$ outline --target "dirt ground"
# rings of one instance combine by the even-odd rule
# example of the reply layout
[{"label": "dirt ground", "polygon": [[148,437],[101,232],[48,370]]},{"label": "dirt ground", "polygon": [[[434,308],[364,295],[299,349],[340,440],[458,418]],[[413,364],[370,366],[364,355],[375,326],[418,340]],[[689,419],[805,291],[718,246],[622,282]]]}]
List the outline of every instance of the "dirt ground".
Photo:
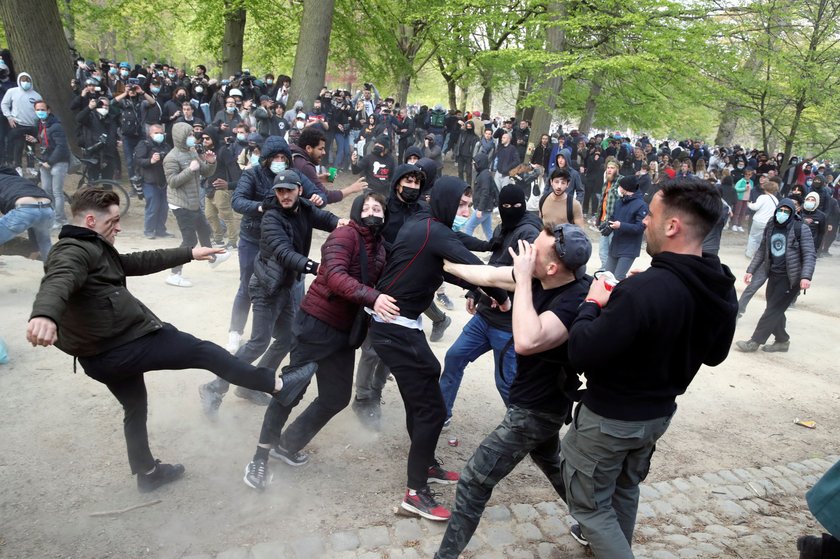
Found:
[{"label": "dirt ground", "polygon": [[[176,557],[304,535],[393,522],[392,508],[403,495],[407,446],[403,409],[395,383],[389,382],[384,393],[383,430],[379,435],[364,431],[349,408],[336,417],[307,448],[313,457],[305,468],[293,469],[272,461],[275,481],[263,495],[242,484],[243,470],[253,453],[264,409],[230,395],[223,404],[218,424],[208,424],[201,412],[196,386],[212,378],[208,371],[154,372],[145,376],[150,397],[149,428],[153,452],[164,461],[185,463],[186,478],[149,496],[138,494],[126,462],[119,404],[102,385],[73,370],[73,359],[56,349],[32,348],[24,340],[25,326],[42,272],[41,264],[9,253],[26,253],[23,241],[0,248],[0,335],[9,346],[10,363],[0,366],[0,558]],[[787,315],[792,347],[787,354],[733,353],[719,368],[703,368],[680,403],[672,428],[658,444],[649,482],[721,469],[768,465],[840,452],[840,388],[837,381],[838,346],[834,345],[840,311],[840,257],[820,259],[812,287]],[[190,290],[165,285],[166,272],[130,279],[128,288],[163,319],[188,332],[224,345],[239,270],[235,257],[213,271],[204,263],[188,263],[183,274],[195,283]],[[455,409],[452,430],[443,436],[437,452],[447,466],[460,469],[483,437],[502,419],[504,409],[493,383],[491,358],[485,355],[468,368]],[[553,498],[551,488],[531,461],[525,461],[496,489],[491,503],[537,502]],[[116,245],[121,252],[177,246],[179,239],[147,241],[142,235],[140,202],[134,201]],[[431,345],[441,360],[469,317],[463,308],[462,289],[447,285],[447,292],[456,302],[452,325],[441,342]],[[722,257],[740,279],[748,263],[742,252],[746,235],[726,232]],[[760,292],[737,327],[736,339],[748,339],[765,305]],[[159,504],[110,518],[90,517],[91,513],[128,507],[158,498]],[[795,418],[815,420],[818,427],[813,431],[793,424]],[[320,259],[318,248],[325,236],[319,233],[313,241],[313,258]],[[343,216],[350,210],[347,202],[330,209]],[[451,504],[455,490],[446,487],[442,500]],[[449,447],[445,438],[457,436],[461,446]],[[304,405],[316,395],[314,385],[305,396]],[[636,263],[644,268],[650,259],[644,254]],[[656,340],[642,340],[653,352]],[[597,250],[589,267],[597,267]]]}]

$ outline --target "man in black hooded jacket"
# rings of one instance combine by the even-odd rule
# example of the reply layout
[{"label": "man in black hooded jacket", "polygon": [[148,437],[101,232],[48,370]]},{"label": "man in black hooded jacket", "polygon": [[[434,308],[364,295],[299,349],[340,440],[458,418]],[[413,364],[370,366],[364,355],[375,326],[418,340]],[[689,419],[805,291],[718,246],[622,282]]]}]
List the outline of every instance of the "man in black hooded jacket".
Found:
[{"label": "man in black hooded jacket", "polygon": [[[572,327],[568,344],[568,356],[573,367],[586,373],[587,388],[561,446],[562,473],[569,512],[581,525],[572,527],[574,535],[587,538],[596,558],[633,559],[631,547],[639,495],[639,483],[646,478],[657,440],[665,433],[676,410],[675,397],[685,392],[701,365],[716,366],[727,357],[735,328],[737,305],[733,275],[716,256],[701,254],[702,241],[718,219],[721,197],[713,185],[695,178],[667,180],[653,198],[645,222],[648,253],[652,256],[651,268],[622,281],[610,291],[602,278],[594,281]],[[651,336],[658,340],[659,351],[652,352],[637,340]]]},{"label": "man in black hooded jacket", "polygon": [[[401,311],[399,316],[373,314],[370,330],[370,338],[374,349],[391,371],[397,382],[406,410],[407,428],[411,442],[408,459],[408,482],[402,508],[432,520],[446,521],[451,513],[436,502],[429,489],[429,483],[456,483],[459,474],[443,470],[434,458],[435,447],[445,419],[445,408],[439,385],[440,365],[424,337],[420,315],[428,308],[444,278],[453,283],[465,285],[463,281],[443,272],[443,259],[458,263],[481,264],[480,260],[466,248],[451,227],[456,215],[468,216],[472,193],[464,182],[454,177],[443,177],[436,182],[429,209],[423,208],[408,219],[399,232],[390,252],[387,265],[377,285],[378,290],[393,297]],[[487,287],[486,291],[505,311],[511,307],[506,291]]]}]

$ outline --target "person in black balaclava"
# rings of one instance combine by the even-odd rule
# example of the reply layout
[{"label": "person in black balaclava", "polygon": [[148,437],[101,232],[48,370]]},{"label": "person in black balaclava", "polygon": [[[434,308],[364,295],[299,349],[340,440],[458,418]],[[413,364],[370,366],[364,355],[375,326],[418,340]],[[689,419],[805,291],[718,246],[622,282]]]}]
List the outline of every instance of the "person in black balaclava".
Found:
[{"label": "person in black balaclava", "polygon": [[[494,355],[496,388],[507,407],[510,386],[516,374],[516,361],[512,338],[511,313],[502,312],[492,306],[492,301],[478,290],[467,292],[467,311],[473,316],[463,329],[462,333],[446,353],[440,384],[447,412],[445,426],[449,426],[452,415],[452,410],[466,366],[492,348]],[[488,244],[495,247],[488,263],[493,266],[509,266],[513,263],[509,248],[518,249],[518,240],[525,240],[532,244],[542,229],[542,223],[536,215],[526,212],[525,192],[513,184],[503,187],[499,195],[499,209],[501,224],[496,227],[492,239]],[[508,296],[513,297],[512,291]]]},{"label": "person in black balaclava", "polygon": [[370,190],[382,195],[388,197],[396,162],[390,151],[391,145],[391,137],[384,135],[380,135],[375,139],[372,151],[360,160],[356,152],[351,155],[351,167],[353,174],[363,174]]},{"label": "person in black balaclava", "polygon": [[744,277],[745,283],[750,284],[754,274],[768,277],[766,292],[767,306],[750,339],[736,342],[737,349],[743,352],[753,352],[766,342],[770,335],[774,335],[774,343],[763,347],[764,352],[787,352],[790,344],[789,336],[785,329],[786,322],[785,311],[798,295],[800,289],[806,290],[810,287],[816,261],[816,252],[811,232],[796,214],[795,204],[791,199],[785,198],[780,201],[776,209],[773,220],[767,226],[760,246],[753,258]]}]

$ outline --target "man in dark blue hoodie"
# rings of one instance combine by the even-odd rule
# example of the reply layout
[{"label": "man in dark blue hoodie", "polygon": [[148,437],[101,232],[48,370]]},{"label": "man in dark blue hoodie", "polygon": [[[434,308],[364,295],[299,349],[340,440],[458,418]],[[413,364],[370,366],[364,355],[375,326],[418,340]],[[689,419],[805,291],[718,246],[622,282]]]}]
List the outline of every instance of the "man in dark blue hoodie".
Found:
[{"label": "man in dark blue hoodie", "polygon": [[[429,483],[457,483],[458,473],[444,471],[434,458],[436,444],[446,417],[445,407],[439,386],[440,364],[428,344],[423,331],[421,315],[430,305],[437,289],[444,280],[470,287],[465,282],[443,272],[443,259],[456,263],[481,264],[480,260],[467,249],[451,228],[456,215],[467,216],[471,202],[471,192],[465,182],[454,177],[443,177],[436,182],[429,208],[424,207],[408,219],[400,230],[391,249],[386,267],[376,287],[381,292],[392,296],[400,310],[399,316],[373,314],[369,333],[373,348],[395,377],[405,406],[407,428],[411,442],[408,458],[408,481],[401,507],[431,520],[447,521],[451,512],[438,504],[429,489]],[[506,310],[510,308],[510,301],[505,290],[487,287],[484,291]]]},{"label": "man in dark blue hoodie", "polygon": [[[568,148],[562,148],[558,150],[554,160],[548,171],[549,175],[556,168],[565,168],[569,170],[570,180],[568,190],[574,193],[575,200],[582,201],[584,194],[584,188],[580,173],[571,166],[571,150]],[[547,183],[543,192],[543,196],[547,196],[551,189],[551,185]]]},{"label": "man in dark blue hoodie", "polygon": [[[720,211],[720,194],[708,181],[693,178],[666,181],[653,198],[645,222],[648,253],[652,256],[651,268],[628,278],[610,290],[602,277],[594,281],[572,327],[568,345],[570,364],[587,375],[587,388],[561,446],[561,460],[566,500],[571,515],[581,524],[573,526],[575,537],[588,539],[596,558],[633,559],[631,547],[639,496],[639,483],[646,478],[657,440],[665,433],[676,410],[675,396],[683,394],[702,365],[717,366],[727,357],[734,333],[737,308],[733,274],[716,257],[701,254],[702,241],[718,219]],[[659,350],[652,353],[640,338],[656,339]]]}]

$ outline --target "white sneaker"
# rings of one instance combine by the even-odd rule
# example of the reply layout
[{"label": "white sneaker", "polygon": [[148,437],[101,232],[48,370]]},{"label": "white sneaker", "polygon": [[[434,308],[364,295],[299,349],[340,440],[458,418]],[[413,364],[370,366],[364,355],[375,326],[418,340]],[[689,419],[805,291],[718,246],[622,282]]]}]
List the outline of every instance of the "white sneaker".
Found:
[{"label": "white sneaker", "polygon": [[738,226],[734,225],[731,228],[732,231],[734,232],[738,232]]},{"label": "white sneaker", "polygon": [[180,274],[170,274],[166,280],[166,284],[178,287],[192,287],[193,283],[186,279]]},{"label": "white sneaker", "polygon": [[228,342],[226,346],[226,350],[232,354],[233,354],[239,349],[241,340],[241,334],[235,331],[229,331],[229,338]]},{"label": "white sneaker", "polygon": [[216,268],[216,267],[230,258],[230,252],[222,252],[224,253],[215,254],[215,259],[209,262],[210,268]]}]

